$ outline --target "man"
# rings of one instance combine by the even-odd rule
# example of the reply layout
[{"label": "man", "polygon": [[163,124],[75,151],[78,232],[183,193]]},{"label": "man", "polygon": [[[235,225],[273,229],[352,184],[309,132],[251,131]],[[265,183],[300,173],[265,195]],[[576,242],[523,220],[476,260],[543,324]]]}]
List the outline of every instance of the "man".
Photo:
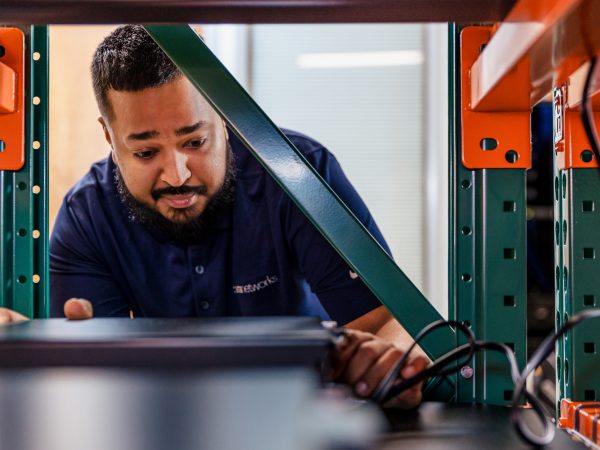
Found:
[{"label": "man", "polygon": [[[94,165],[88,174],[67,194],[57,217],[50,245],[51,315],[85,319],[94,316],[157,316],[164,317],[246,315],[315,315],[334,320],[351,330],[337,353],[333,377],[350,383],[359,396],[368,397],[403,353],[393,344],[406,336],[398,324],[253,157],[227,129],[222,120],[140,26],[127,26],[118,28],[101,43],[93,57],[92,77],[104,135],[112,149],[110,157]],[[388,248],[366,207],[348,181],[333,156],[317,142],[296,132],[285,133],[384,247]],[[405,407],[419,404],[420,385],[398,397],[394,403]],[[424,357],[416,357],[405,368],[402,375],[407,377],[426,366]]]}]

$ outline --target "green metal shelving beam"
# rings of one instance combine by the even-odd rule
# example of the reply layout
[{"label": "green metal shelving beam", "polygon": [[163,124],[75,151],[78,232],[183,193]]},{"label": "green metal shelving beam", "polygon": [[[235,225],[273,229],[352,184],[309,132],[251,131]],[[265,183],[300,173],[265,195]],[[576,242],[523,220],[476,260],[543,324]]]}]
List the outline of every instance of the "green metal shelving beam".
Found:
[{"label": "green metal shelving beam", "polygon": [[[413,336],[426,325],[442,318],[439,314],[331,189],[245,91],[189,26],[145,26],[148,32],[186,75],[227,123],[230,128],[281,186],[304,213],[380,300]],[[455,340],[454,333],[448,329],[423,341],[422,347],[429,355],[437,356],[451,349]]]}]

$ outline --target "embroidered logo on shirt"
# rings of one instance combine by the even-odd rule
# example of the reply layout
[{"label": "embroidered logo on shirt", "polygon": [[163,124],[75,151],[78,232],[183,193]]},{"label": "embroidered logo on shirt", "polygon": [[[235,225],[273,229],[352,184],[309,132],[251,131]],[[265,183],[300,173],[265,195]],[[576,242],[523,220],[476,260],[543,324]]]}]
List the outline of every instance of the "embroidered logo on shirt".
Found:
[{"label": "embroidered logo on shirt", "polygon": [[236,294],[243,294],[252,293],[264,289],[273,284],[279,281],[278,277],[275,275],[270,275],[272,276],[267,275],[264,279],[258,282],[244,285],[233,285],[233,292]]}]

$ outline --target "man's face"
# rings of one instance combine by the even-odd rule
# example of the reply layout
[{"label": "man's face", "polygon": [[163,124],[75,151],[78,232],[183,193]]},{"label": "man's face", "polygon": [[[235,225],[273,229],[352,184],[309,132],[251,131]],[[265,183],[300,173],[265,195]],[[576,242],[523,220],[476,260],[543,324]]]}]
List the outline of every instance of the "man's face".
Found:
[{"label": "man's face", "polygon": [[101,119],[107,139],[113,148],[112,157],[119,169],[122,180],[133,198],[148,208],[157,212],[168,220],[177,224],[187,223],[203,213],[209,201],[222,187],[226,175],[228,146],[226,129],[221,119],[185,77],[181,77],[165,85],[136,92],[108,91],[108,98],[114,115],[109,119]]}]

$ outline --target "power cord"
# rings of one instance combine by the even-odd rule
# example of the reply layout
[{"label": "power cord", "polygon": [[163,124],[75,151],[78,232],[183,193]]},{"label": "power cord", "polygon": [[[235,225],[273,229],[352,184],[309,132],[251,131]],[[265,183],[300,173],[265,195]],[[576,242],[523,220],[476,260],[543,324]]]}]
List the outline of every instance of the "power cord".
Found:
[{"label": "power cord", "polygon": [[[487,341],[477,341],[472,331],[463,324],[455,321],[437,321],[427,326],[416,336],[415,341],[376,389],[372,399],[381,403],[385,403],[405,390],[433,376],[440,376],[458,372],[460,368],[470,361],[475,352],[484,350],[503,353],[507,358],[511,371],[511,375],[514,385],[514,391],[511,404],[512,408],[511,420],[518,435],[527,443],[536,447],[542,447],[551,443],[555,434],[555,427],[550,418],[546,416],[544,408],[540,400],[533,394],[526,389],[526,379],[554,350],[555,342],[568,331],[580,323],[591,318],[600,317],[600,309],[590,309],[573,316],[557,331],[547,336],[541,344],[534,352],[524,370],[520,373],[513,349],[502,343]],[[433,331],[446,326],[450,326],[462,331],[467,337],[468,343],[454,349],[433,361],[426,369],[405,380],[397,381],[398,374],[406,362],[410,354],[421,340]],[[538,435],[530,430],[521,417],[522,408],[518,407],[524,399],[529,404],[542,425],[543,429],[542,434]]]}]

